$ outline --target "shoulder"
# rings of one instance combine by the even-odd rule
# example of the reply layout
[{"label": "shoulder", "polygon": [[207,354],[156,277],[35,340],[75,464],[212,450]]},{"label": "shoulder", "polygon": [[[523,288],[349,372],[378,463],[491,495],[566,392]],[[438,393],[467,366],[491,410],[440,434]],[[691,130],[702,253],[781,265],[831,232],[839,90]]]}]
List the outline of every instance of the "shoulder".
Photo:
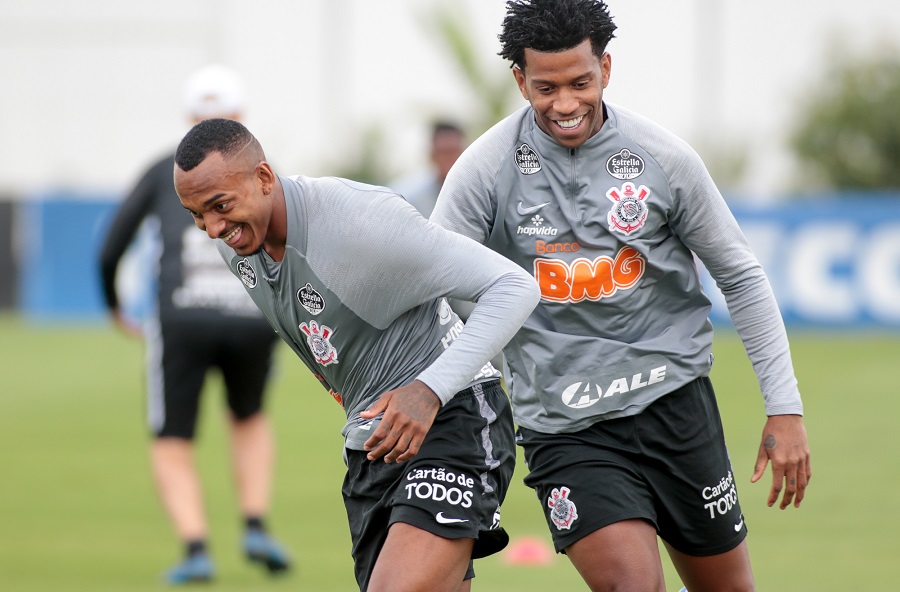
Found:
[{"label": "shoulder", "polygon": [[668,173],[674,171],[687,164],[701,165],[700,157],[692,147],[684,140],[653,120],[617,105],[607,104],[607,108],[611,122],[622,135],[642,148]]},{"label": "shoulder", "polygon": [[516,111],[493,126],[476,139],[463,153],[451,170],[446,183],[451,181],[455,184],[474,184],[480,186],[490,185],[505,163],[514,156],[527,121],[532,115],[531,106],[526,106]]}]

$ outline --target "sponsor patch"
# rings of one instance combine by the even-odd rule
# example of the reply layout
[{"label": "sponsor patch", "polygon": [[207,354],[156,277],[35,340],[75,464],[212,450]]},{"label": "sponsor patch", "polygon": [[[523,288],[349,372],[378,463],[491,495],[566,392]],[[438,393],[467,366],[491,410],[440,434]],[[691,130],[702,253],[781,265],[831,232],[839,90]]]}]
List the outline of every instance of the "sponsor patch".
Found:
[{"label": "sponsor patch", "polygon": [[623,149],[614,154],[607,160],[606,167],[608,173],[615,178],[621,180],[631,180],[636,178],[644,172],[645,164],[642,158],[627,149]]},{"label": "sponsor patch", "polygon": [[[704,507],[709,513],[709,518],[714,519],[718,516],[722,516],[727,514],[738,505],[738,500],[736,486],[732,472],[729,470],[727,474],[716,484],[704,487],[700,493],[704,501]],[[742,514],[735,525],[735,531],[739,531],[743,526],[743,516]]]},{"label": "sponsor patch", "polygon": [[616,294],[619,290],[628,289],[636,285],[643,275],[646,265],[646,260],[638,251],[631,247],[623,247],[614,258],[599,256],[592,260],[580,256],[570,263],[562,260],[549,258],[535,258],[534,263],[534,276],[540,287],[542,299],[546,301],[563,302],[580,302],[584,300],[598,301]]},{"label": "sponsor patch", "polygon": [[314,357],[318,363],[324,366],[338,362],[336,350],[330,341],[330,337],[333,335],[334,331],[325,325],[319,325],[313,320],[308,324],[304,322],[299,325],[299,329],[307,335],[307,343]]},{"label": "sponsor patch", "polygon": [[313,315],[319,315],[325,308],[325,302],[323,297],[308,282],[304,287],[300,288],[297,293],[297,298],[302,307],[308,312]]},{"label": "sponsor patch", "polygon": [[569,386],[563,391],[561,398],[564,404],[575,409],[580,409],[592,406],[602,398],[628,393],[665,380],[666,365],[651,369],[646,375],[641,373],[613,379],[604,389],[603,385],[586,381],[579,381]]},{"label": "sponsor patch", "polygon": [[[407,482],[404,489],[409,500],[418,499],[442,502],[462,508],[468,508],[472,506],[475,493],[474,488],[476,483],[475,479],[465,474],[442,468],[420,468],[409,471],[405,478]],[[456,523],[468,521],[461,519],[458,515],[444,518],[443,513],[439,512],[435,519],[442,523]]]},{"label": "sponsor patch", "polygon": [[530,221],[532,226],[517,226],[517,234],[521,234],[537,236],[554,236],[558,234],[558,229],[554,227],[545,224],[545,219],[539,215],[534,215]]},{"label": "sponsor patch", "polygon": [[255,288],[257,284],[257,276],[248,259],[244,258],[236,264],[236,269],[242,282],[249,288]]},{"label": "sponsor patch", "polygon": [[627,235],[642,227],[646,221],[648,214],[648,210],[645,201],[650,194],[649,189],[643,185],[635,189],[634,183],[626,182],[621,188],[613,187],[605,195],[614,203],[608,215],[609,229]]},{"label": "sponsor patch", "polygon": [[540,160],[536,152],[528,145],[524,143],[517,148],[514,156],[516,164],[522,174],[529,175],[537,173],[541,170]]},{"label": "sponsor patch", "polygon": [[565,243],[548,243],[541,240],[536,240],[535,249],[536,254],[549,254],[561,252],[570,253],[578,252],[581,248],[579,242]]},{"label": "sponsor patch", "polygon": [[570,491],[569,487],[561,486],[563,487],[553,489],[550,496],[547,501],[547,504],[550,509],[550,516],[551,520],[556,527],[561,530],[569,530],[572,524],[578,517],[576,506],[573,501],[568,498]]}]

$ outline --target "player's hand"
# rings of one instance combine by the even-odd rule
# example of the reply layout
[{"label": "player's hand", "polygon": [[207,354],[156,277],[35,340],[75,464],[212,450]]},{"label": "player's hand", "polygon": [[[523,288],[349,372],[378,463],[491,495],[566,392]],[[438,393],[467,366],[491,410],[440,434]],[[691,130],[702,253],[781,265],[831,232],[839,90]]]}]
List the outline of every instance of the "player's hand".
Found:
[{"label": "player's hand", "polygon": [[385,393],[368,409],[360,414],[363,419],[371,419],[383,412],[383,416],[377,428],[364,445],[369,460],[375,460],[383,456],[386,462],[404,462],[417,454],[440,407],[440,401],[436,394],[426,385],[420,381],[416,380],[409,384]]},{"label": "player's hand", "polygon": [[115,325],[125,334],[135,337],[142,337],[142,332],[140,327],[131,321],[117,308],[111,312]]},{"label": "player's hand", "polygon": [[811,477],[810,455],[805,427],[801,415],[775,415],[768,418],[763,433],[754,472],[750,481],[754,483],[763,477],[768,461],[772,462],[772,474],[773,480],[767,504],[771,508],[775,503],[783,488],[784,492],[780,505],[782,510],[791,504],[792,499],[795,507],[799,507],[804,497],[806,488]]}]

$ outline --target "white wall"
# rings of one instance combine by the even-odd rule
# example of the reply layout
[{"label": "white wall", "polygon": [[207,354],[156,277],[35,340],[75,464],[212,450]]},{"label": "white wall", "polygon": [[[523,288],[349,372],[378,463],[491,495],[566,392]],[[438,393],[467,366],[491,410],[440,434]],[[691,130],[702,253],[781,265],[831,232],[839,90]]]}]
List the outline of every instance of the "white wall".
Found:
[{"label": "white wall", "polygon": [[[151,2],[101,0],[0,0],[0,192],[26,193],[46,187],[70,187],[123,192],[152,158],[171,148],[187,129],[182,110],[182,86],[191,71],[214,60],[235,67],[247,81],[250,108],[246,122],[284,173],[327,174],[358,147],[360,127],[376,120],[385,127],[390,173],[406,172],[422,164],[428,116],[438,112],[465,118],[475,100],[440,43],[420,27],[420,14],[442,4],[467,13],[487,68],[513,81],[507,66],[497,55],[499,26],[504,13],[504,0],[155,0]],[[791,169],[782,141],[799,93],[817,77],[833,34],[841,35],[852,47],[870,47],[900,33],[900,9],[886,0],[857,0],[848,4],[832,0],[639,0],[609,0],[619,31],[609,48],[613,56],[613,79],[605,97],[659,121],[691,142],[716,133],[749,143],[752,173],[741,190],[767,196],[782,191]]]}]

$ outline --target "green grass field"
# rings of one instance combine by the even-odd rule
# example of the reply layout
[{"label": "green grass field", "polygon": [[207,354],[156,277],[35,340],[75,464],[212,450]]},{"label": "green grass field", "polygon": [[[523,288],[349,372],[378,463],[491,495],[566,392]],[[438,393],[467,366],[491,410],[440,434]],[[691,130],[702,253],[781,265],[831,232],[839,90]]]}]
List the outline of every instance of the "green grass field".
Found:
[{"label": "green grass field", "polygon": [[[0,316],[0,590],[13,592],[161,590],[161,574],[181,552],[157,500],[149,472],[142,392],[142,345],[108,326],[30,326],[11,316]],[[792,350],[805,402],[814,476],[803,508],[782,511],[765,505],[769,482],[749,484],[765,414],[752,371],[738,340],[729,332],[718,333],[714,377],[750,535],[749,543],[759,590],[765,591],[891,590],[896,583],[900,513],[893,501],[900,484],[900,469],[895,455],[900,451],[900,399],[893,376],[900,357],[900,336],[792,334]],[[217,580],[209,589],[227,591],[264,590],[343,591],[354,590],[345,513],[340,499],[342,411],[285,348],[280,351],[279,372],[268,402],[279,446],[271,527],[298,560],[298,569],[283,579],[270,580],[244,562],[238,552],[240,528],[231,481],[218,380],[211,383],[204,404],[197,455],[205,486]],[[579,590],[586,589],[567,560],[559,556],[551,566],[509,566],[503,554],[477,562],[474,588],[481,591]],[[521,483],[525,464],[521,461],[503,512],[505,526],[514,538],[529,535],[549,540],[534,494]],[[669,591],[681,586],[665,560]]]}]

